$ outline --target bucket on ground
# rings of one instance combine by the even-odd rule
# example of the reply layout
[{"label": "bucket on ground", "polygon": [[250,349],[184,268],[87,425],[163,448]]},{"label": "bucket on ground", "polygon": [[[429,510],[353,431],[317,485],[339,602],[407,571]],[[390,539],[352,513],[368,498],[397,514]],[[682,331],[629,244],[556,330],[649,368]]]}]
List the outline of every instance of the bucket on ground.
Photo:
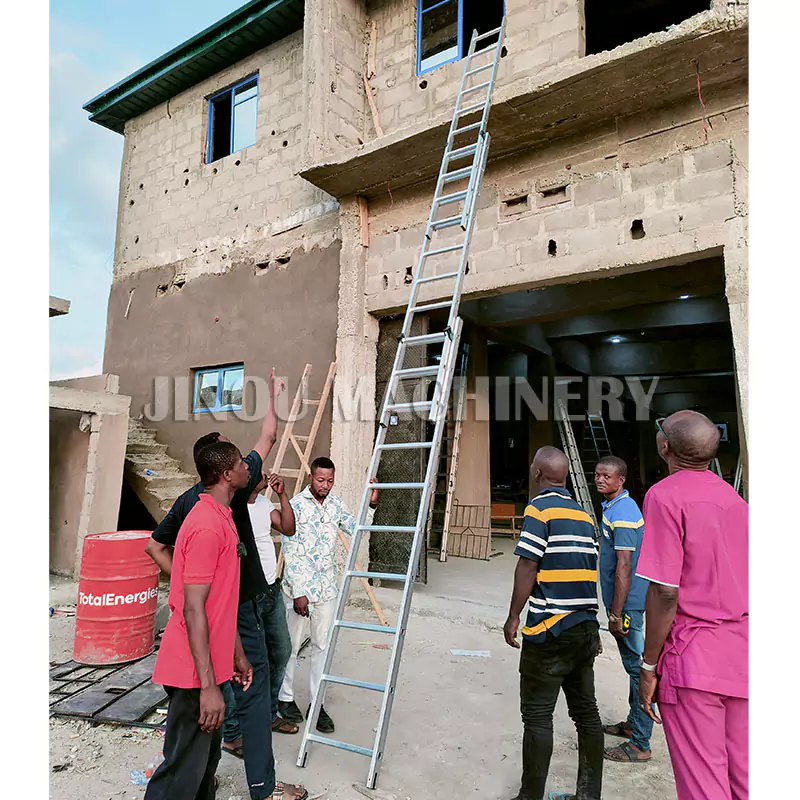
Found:
[{"label": "bucket on ground", "polygon": [[154,619],[157,603],[159,569],[143,549],[152,532],[146,531],[120,531],[87,535],[84,539],[79,580],[73,659],[79,663],[91,665],[108,665],[132,661],[150,654],[154,647]]}]

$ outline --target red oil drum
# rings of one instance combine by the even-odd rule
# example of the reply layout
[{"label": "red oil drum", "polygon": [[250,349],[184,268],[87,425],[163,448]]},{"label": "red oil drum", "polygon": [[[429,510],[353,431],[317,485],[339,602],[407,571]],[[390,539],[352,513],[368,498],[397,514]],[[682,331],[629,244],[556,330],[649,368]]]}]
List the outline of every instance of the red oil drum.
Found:
[{"label": "red oil drum", "polygon": [[84,539],[79,580],[73,659],[77,662],[90,665],[108,665],[132,661],[150,654],[154,647],[154,619],[157,603],[159,568],[143,550],[151,533],[147,531],[122,531],[87,535]]}]

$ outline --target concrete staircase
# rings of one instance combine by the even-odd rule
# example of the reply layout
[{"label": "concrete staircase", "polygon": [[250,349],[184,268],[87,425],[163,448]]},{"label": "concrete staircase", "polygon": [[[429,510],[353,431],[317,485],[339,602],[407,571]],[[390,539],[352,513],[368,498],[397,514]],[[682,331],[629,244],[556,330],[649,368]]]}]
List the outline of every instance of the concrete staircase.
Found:
[{"label": "concrete staircase", "polygon": [[157,523],[162,520],[177,497],[197,482],[197,476],[186,473],[183,469],[180,462],[167,454],[167,445],[157,441],[155,431],[146,427],[141,420],[130,418],[129,424],[124,473],[129,484]]}]

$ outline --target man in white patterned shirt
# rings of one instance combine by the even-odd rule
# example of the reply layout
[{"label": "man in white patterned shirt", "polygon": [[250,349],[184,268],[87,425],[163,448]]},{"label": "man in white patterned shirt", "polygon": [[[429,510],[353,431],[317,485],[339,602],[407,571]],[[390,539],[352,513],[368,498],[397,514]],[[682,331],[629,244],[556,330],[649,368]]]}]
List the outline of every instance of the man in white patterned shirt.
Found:
[{"label": "man in white patterned shirt", "polygon": [[[304,717],[295,701],[293,682],[298,653],[305,634],[305,618],[309,619],[311,632],[310,685],[309,705],[320,683],[328,634],[333,619],[339,586],[335,557],[339,529],[350,536],[354,534],[357,521],[340,498],[331,494],[335,478],[335,464],[325,456],[311,462],[311,483],[290,501],[295,516],[296,530],[294,537],[280,537],[285,566],[282,582],[292,651],[279,694],[278,711],[283,718],[293,722],[302,722]],[[335,724],[322,707],[316,726],[321,733],[333,733]],[[378,497],[378,490],[374,489],[371,495],[366,524],[372,524]]]}]

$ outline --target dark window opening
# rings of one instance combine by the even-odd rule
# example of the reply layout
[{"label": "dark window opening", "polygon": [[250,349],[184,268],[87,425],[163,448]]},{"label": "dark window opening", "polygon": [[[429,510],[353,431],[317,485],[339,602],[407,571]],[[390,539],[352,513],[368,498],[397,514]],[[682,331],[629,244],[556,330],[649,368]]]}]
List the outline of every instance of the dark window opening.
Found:
[{"label": "dark window opening", "polygon": [[639,219],[633,219],[630,231],[632,239],[636,240],[640,239],[645,238],[646,233],[643,224],[643,220]]},{"label": "dark window opening", "polygon": [[709,10],[711,5],[710,0],[629,0],[623,3],[618,0],[584,0],[586,54],[589,55],[613,49],[620,45],[650,34],[665,30],[669,27],[679,23],[698,13]]},{"label": "dark window opening", "polygon": [[[504,12],[504,0],[417,0],[417,73],[421,74],[444,64],[464,58],[468,53],[473,29],[484,34],[500,26]],[[497,41],[493,36],[478,43],[479,49],[485,49]]]},{"label": "dark window opening", "polygon": [[256,136],[258,81],[257,76],[253,76],[209,98],[209,122],[208,145],[206,156],[206,163],[210,163],[238,151],[255,144]]}]

